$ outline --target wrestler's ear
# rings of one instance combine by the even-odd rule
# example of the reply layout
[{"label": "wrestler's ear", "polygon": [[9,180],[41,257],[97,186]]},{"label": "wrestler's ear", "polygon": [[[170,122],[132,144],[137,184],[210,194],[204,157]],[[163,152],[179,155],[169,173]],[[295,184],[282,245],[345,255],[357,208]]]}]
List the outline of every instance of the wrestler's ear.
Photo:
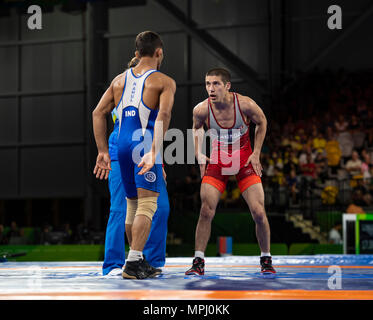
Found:
[{"label": "wrestler's ear", "polygon": [[229,91],[231,88],[231,82],[227,82],[225,86],[226,86],[227,91]]},{"label": "wrestler's ear", "polygon": [[155,51],[155,57],[160,58],[158,57],[163,57],[163,49],[161,48],[157,48]]}]

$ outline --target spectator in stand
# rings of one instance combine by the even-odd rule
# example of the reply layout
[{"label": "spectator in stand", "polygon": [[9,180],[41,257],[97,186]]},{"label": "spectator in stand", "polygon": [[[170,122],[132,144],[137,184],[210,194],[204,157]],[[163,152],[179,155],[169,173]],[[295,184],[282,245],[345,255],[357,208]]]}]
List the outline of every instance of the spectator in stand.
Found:
[{"label": "spectator in stand", "polygon": [[296,151],[299,151],[303,149],[302,143],[300,141],[300,136],[296,135],[293,135],[290,142],[291,148]]},{"label": "spectator in stand", "polygon": [[354,149],[358,150],[360,152],[364,146],[365,137],[366,135],[364,131],[361,127],[361,122],[356,115],[352,115],[350,124],[349,128],[353,141]]},{"label": "spectator in stand", "polygon": [[90,243],[91,233],[91,229],[85,224],[78,224],[77,228],[76,229],[76,237],[79,244],[88,244]]},{"label": "spectator in stand", "polygon": [[318,132],[315,138],[313,139],[312,144],[313,150],[319,153],[323,153],[325,151],[326,143],[327,142],[323,135],[322,131]]},{"label": "spectator in stand", "polygon": [[285,149],[288,147],[291,147],[291,139],[289,134],[285,133],[284,132],[283,137],[281,141],[281,147]]},{"label": "spectator in stand", "polygon": [[8,232],[8,236],[9,240],[13,237],[20,237],[21,235],[21,234],[16,222],[14,221],[11,222],[10,231]]},{"label": "spectator in stand", "polygon": [[316,175],[323,183],[328,177],[328,165],[327,160],[324,154],[325,153],[318,152],[314,161],[316,166]]},{"label": "spectator in stand", "polygon": [[272,152],[271,156],[268,161],[268,166],[267,171],[266,173],[268,177],[272,177],[274,174],[274,170],[275,168],[282,169],[283,167],[283,160],[281,159],[276,151],[275,151],[273,152]]},{"label": "spectator in stand", "polygon": [[310,145],[306,144],[304,144],[303,147],[303,149],[299,156],[299,165],[302,166],[302,165],[307,163],[308,162],[307,157],[308,159],[308,155],[311,155],[312,159],[313,159],[312,149]]},{"label": "spectator in stand", "polygon": [[286,147],[286,148],[283,156],[284,160],[283,172],[285,176],[288,176],[290,173],[291,169],[295,169],[298,163],[298,159],[295,155],[295,151],[291,149],[291,147],[290,146]]},{"label": "spectator in stand", "polygon": [[354,148],[354,143],[353,138],[350,132],[349,131],[345,131],[338,134],[338,136],[337,140],[339,144],[344,162],[343,161],[344,165],[348,159],[352,156],[352,152]]},{"label": "spectator in stand", "polygon": [[360,124],[358,118],[354,113],[351,117],[351,120],[349,124],[349,130],[353,132],[356,130],[358,130],[360,128]]},{"label": "spectator in stand", "polygon": [[327,130],[327,140],[325,148],[326,156],[328,165],[331,169],[332,173],[335,174],[337,173],[337,170],[340,165],[340,161],[342,153],[340,148],[339,143],[336,139],[336,136],[332,128],[333,127],[328,127]]},{"label": "spectator in stand", "polygon": [[371,206],[373,203],[373,198],[371,194],[370,195],[369,190],[365,184],[365,181],[362,179],[356,179],[357,184],[353,189],[353,193],[357,195],[356,196],[358,200],[357,204],[364,206]]},{"label": "spectator in stand", "polygon": [[338,135],[342,133],[343,133],[347,132],[349,125],[349,124],[345,119],[344,115],[340,113],[337,120],[335,121],[334,126],[335,124],[335,129]]},{"label": "spectator in stand", "polygon": [[301,169],[302,175],[310,180],[315,179],[316,179],[316,166],[312,158],[312,154],[308,153],[306,157],[306,162],[302,164],[301,165]]},{"label": "spectator in stand", "polygon": [[272,190],[272,204],[273,206],[277,206],[279,204],[280,200],[280,187],[284,185],[285,182],[283,172],[278,167],[274,167],[274,173],[270,181],[270,186]]},{"label": "spectator in stand", "polygon": [[337,223],[329,232],[329,236],[328,234],[329,239],[329,243],[332,244],[342,244],[342,237],[340,231],[341,233],[342,225],[339,223]]},{"label": "spectator in stand", "polygon": [[357,116],[361,119],[365,119],[368,115],[368,109],[367,104],[365,100],[359,100],[357,104],[356,111]]},{"label": "spectator in stand", "polygon": [[300,138],[300,142],[302,145],[306,145],[311,146],[311,143],[304,129],[305,128],[300,128],[298,131],[298,135]]},{"label": "spectator in stand", "polygon": [[365,182],[368,190],[371,195],[373,196],[373,165],[370,165],[369,168],[370,179],[366,180]]},{"label": "spectator in stand", "polygon": [[373,146],[373,101],[371,106],[369,107],[367,117],[363,119],[363,126],[365,130],[366,138],[365,144],[368,146]]},{"label": "spectator in stand", "polygon": [[370,167],[373,163],[371,158],[370,153],[368,153],[366,149],[363,149],[362,152],[362,172],[363,178],[364,180],[368,180],[372,178],[371,174],[370,173]]},{"label": "spectator in stand", "polygon": [[357,198],[355,194],[353,195],[353,199],[349,206],[347,207],[346,212],[347,213],[353,214],[357,214],[361,213],[364,214],[365,212],[365,211],[360,205],[355,202],[357,202],[356,200]]},{"label": "spectator in stand", "polygon": [[355,149],[352,153],[351,159],[347,161],[345,168],[349,173],[352,179],[362,178],[362,162],[357,151]]},{"label": "spectator in stand", "polygon": [[275,186],[276,184],[276,190],[279,187],[283,186],[285,182],[284,175],[282,171],[282,170],[277,167],[275,167],[274,172],[274,176],[273,174],[272,181]]},{"label": "spectator in stand", "polygon": [[354,146],[353,139],[351,134],[348,130],[349,128],[349,124],[345,119],[344,114],[340,113],[335,123],[335,128],[337,135],[337,140],[339,143],[344,161],[345,162],[351,155]]},{"label": "spectator in stand", "polygon": [[47,223],[45,223],[42,230],[40,237],[40,243],[44,245],[48,245],[51,244],[51,238],[50,233],[52,229],[52,227]]},{"label": "spectator in stand", "polygon": [[299,197],[298,199],[299,193],[299,184],[296,171],[294,170],[296,169],[291,169],[290,173],[286,178],[285,183],[287,187],[290,194],[290,198],[291,198],[293,204],[294,204],[298,203]]},{"label": "spectator in stand", "polygon": [[71,244],[73,241],[73,237],[71,228],[69,223],[65,223],[63,226],[63,243],[66,244]]},{"label": "spectator in stand", "polygon": [[0,226],[0,245],[4,245],[8,244],[8,238],[6,233],[5,232],[4,227],[1,223]]}]

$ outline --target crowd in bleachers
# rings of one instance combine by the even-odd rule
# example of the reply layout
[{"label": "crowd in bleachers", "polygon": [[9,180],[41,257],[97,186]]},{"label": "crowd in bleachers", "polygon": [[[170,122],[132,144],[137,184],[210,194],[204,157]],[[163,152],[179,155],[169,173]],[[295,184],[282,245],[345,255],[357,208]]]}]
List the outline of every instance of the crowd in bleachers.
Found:
[{"label": "crowd in bleachers", "polygon": [[333,195],[327,193],[335,188],[334,199],[339,191],[340,184],[336,185],[333,181],[345,181],[345,188],[351,190],[351,201],[362,206],[372,206],[373,179],[373,79],[371,74],[349,74],[342,71],[335,73],[325,71],[311,74],[298,83],[298,87],[290,93],[285,95],[282,101],[283,107],[288,104],[287,112],[279,117],[280,121],[270,120],[266,147],[262,156],[262,161],[267,179],[272,188],[286,187],[294,203],[306,195],[307,190],[321,190],[320,194],[324,203],[333,202]]},{"label": "crowd in bleachers", "polygon": [[82,224],[72,227],[71,227],[69,223],[54,227],[46,222],[42,228],[36,227],[19,227],[16,221],[12,221],[9,226],[0,225],[0,245],[22,245],[39,244],[43,245],[64,244],[104,244],[104,232],[100,231],[96,231]]}]

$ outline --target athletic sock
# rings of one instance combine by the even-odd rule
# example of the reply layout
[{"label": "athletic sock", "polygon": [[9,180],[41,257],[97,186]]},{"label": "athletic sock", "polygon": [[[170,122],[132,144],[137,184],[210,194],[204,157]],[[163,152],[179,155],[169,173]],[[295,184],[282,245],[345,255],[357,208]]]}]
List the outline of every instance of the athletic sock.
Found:
[{"label": "athletic sock", "polygon": [[127,261],[131,262],[132,261],[137,261],[142,259],[143,257],[142,251],[138,251],[134,250],[131,249],[129,252],[127,259]]},{"label": "athletic sock", "polygon": [[271,257],[271,256],[270,252],[266,253],[268,252],[261,252],[261,257],[267,256]]},{"label": "athletic sock", "polygon": [[200,251],[195,251],[195,257],[200,257],[198,258],[204,259],[204,252]]}]

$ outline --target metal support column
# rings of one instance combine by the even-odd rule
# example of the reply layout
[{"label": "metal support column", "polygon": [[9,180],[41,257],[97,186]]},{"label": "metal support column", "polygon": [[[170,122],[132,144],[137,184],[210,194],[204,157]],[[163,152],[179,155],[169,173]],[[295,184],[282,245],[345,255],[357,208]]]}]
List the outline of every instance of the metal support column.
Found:
[{"label": "metal support column", "polygon": [[[186,34],[186,39],[185,60],[185,69],[187,80],[187,82],[190,83],[192,79],[192,47],[191,49],[192,41],[190,34]],[[192,98],[191,100],[192,93],[192,89],[191,85],[187,84],[187,99],[188,111],[190,107],[191,109],[192,103]],[[192,12],[192,5],[191,0],[187,0],[187,17],[189,22],[192,18],[191,16]],[[188,115],[187,120],[188,118],[188,128],[192,128],[192,117]]]},{"label": "metal support column", "polygon": [[86,126],[85,130],[86,134],[86,138],[87,190],[85,200],[85,213],[84,220],[86,224],[96,229],[100,229],[101,223],[101,193],[96,191],[100,186],[100,182],[96,180],[92,173],[97,155],[97,150],[94,138],[92,124],[92,113],[104,91],[99,83],[106,83],[108,58],[107,57],[107,40],[103,38],[108,26],[108,7],[107,2],[91,2],[87,3],[87,9],[85,13],[85,33],[86,37],[85,54],[85,69],[86,91]]},{"label": "metal support column", "polygon": [[[16,106],[17,110],[16,114],[17,120],[16,126],[17,130],[16,129],[17,134],[16,141],[17,144],[16,149],[17,177],[16,190],[18,197],[21,193],[21,175],[22,177],[21,170],[22,166],[21,165],[21,146],[20,148],[21,142],[21,96],[17,95],[16,98]],[[22,92],[22,55],[21,46],[17,44],[16,51],[16,74],[17,92]],[[17,14],[17,40],[21,42],[21,31],[22,15],[17,11],[16,16]]]},{"label": "metal support column", "polygon": [[269,91],[272,98],[281,84],[281,72],[282,50],[282,20],[281,22],[283,0],[268,0],[269,30]]}]

